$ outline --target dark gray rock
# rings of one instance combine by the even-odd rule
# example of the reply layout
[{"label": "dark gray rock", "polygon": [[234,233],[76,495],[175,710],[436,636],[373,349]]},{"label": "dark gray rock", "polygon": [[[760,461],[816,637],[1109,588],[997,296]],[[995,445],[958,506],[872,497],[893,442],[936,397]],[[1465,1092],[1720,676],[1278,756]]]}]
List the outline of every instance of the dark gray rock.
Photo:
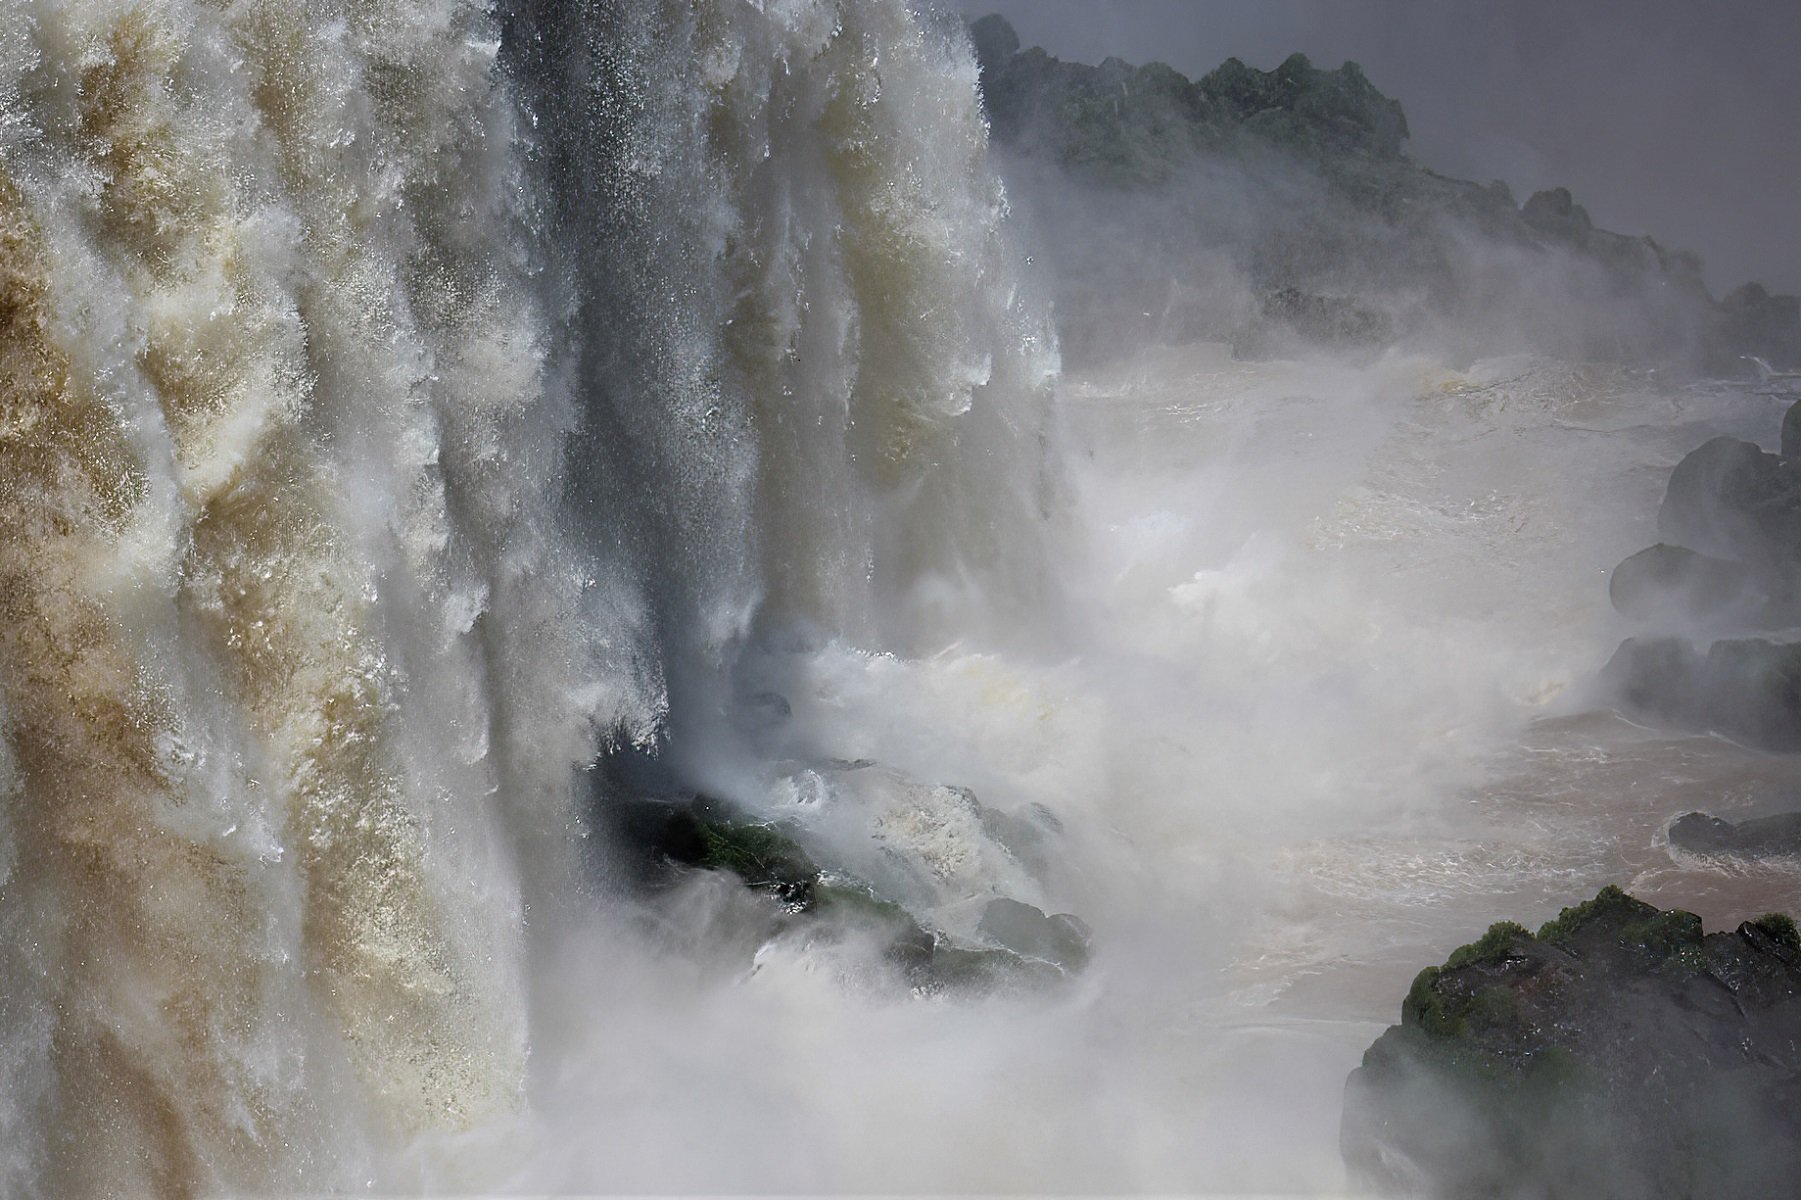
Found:
[{"label": "dark gray rock", "polygon": [[1683,547],[1660,543],[1628,557],[1612,571],[1608,594],[1616,611],[1640,621],[1667,623],[1699,619],[1712,625],[1775,630],[1801,622],[1801,602],[1792,578],[1771,570],[1701,554]]},{"label": "dark gray rock", "polygon": [[1036,875],[1042,877],[1051,870],[1063,832],[1062,822],[1051,810],[1042,804],[1034,802],[1024,805],[1012,813],[984,806],[979,809],[979,818],[986,834]]},{"label": "dark gray rock", "polygon": [[1694,732],[1716,733],[1759,748],[1778,751],[1801,751],[1801,644],[1745,639],[1719,640],[1703,651],[1682,639],[1627,639],[1602,671],[1602,682],[1626,714]]},{"label": "dark gray rock", "polygon": [[1670,843],[1673,847],[1697,853],[1752,859],[1779,857],[1801,857],[1801,813],[1782,814],[1734,823],[1701,812],[1683,814],[1670,827],[1668,833]]},{"label": "dark gray rock", "polygon": [[1792,369],[1801,365],[1801,297],[1771,294],[1760,284],[1753,282],[1740,286],[1719,302],[1717,340],[1733,354],[1760,356],[1779,369]]},{"label": "dark gray rock", "polygon": [[1786,408],[1780,430],[1780,455],[1785,458],[1793,458],[1801,455],[1801,399]]},{"label": "dark gray rock", "polygon": [[1348,1080],[1340,1145],[1353,1182],[1378,1193],[1460,1200],[1660,1200],[1670,1197],[1757,1198],[1794,1194],[1801,1167],[1801,976],[1801,942],[1790,919],[1774,915],[1705,937],[1694,914],[1659,910],[1610,887],[1533,933],[1505,922],[1416,978],[1397,1025],[1380,1036]]},{"label": "dark gray rock", "polygon": [[1575,202],[1568,188],[1559,187],[1534,193],[1521,208],[1521,215],[1526,224],[1536,231],[1559,240],[1580,245],[1595,228],[1586,210]]},{"label": "dark gray rock", "polygon": [[1065,971],[1074,972],[1086,966],[1090,951],[1090,935],[1086,924],[1071,914],[1047,915],[1036,907],[1006,898],[995,898],[986,906],[978,928],[979,935],[1023,957],[1048,962]]},{"label": "dark gray rock", "polygon": [[1672,473],[1658,517],[1659,532],[1665,540],[1711,555],[1755,565],[1788,568],[1801,561],[1801,461],[1768,454],[1752,443],[1724,436],[1713,438],[1686,456]]},{"label": "dark gray rock", "polygon": [[1260,319],[1232,340],[1238,357],[1251,359],[1294,352],[1296,346],[1311,345],[1340,350],[1375,350],[1387,344],[1393,336],[1393,323],[1386,314],[1363,305],[1352,297],[1316,295],[1290,286],[1274,290],[1262,299]]},{"label": "dark gray rock", "polygon": [[1015,55],[1021,48],[1019,36],[1010,23],[998,14],[991,14],[970,23],[970,37],[980,70],[985,80]]}]

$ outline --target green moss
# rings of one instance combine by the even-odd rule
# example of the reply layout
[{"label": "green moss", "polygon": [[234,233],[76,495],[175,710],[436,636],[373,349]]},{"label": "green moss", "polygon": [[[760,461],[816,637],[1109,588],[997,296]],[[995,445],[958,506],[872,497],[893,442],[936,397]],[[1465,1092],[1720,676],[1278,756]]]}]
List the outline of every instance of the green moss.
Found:
[{"label": "green moss", "polygon": [[1564,944],[1578,931],[1598,918],[1615,913],[1635,914],[1646,907],[1615,885],[1607,885],[1591,900],[1562,910],[1558,918],[1541,927],[1537,935],[1540,940],[1553,944]]},{"label": "green moss", "polygon": [[1701,919],[1695,914],[1679,910],[1669,910],[1641,921],[1632,922],[1621,929],[1618,940],[1623,945],[1638,948],[1660,957],[1692,960],[1695,969],[1699,969],[1703,931]]},{"label": "green moss", "polygon": [[1752,925],[1775,940],[1796,950],[1801,950],[1801,932],[1793,918],[1785,914],[1773,912],[1764,915],[1751,922]]},{"label": "green moss", "polygon": [[1447,960],[1446,969],[1457,969],[1465,966],[1498,963],[1509,957],[1518,939],[1531,937],[1530,931],[1511,920],[1494,923],[1480,940],[1455,949]]},{"label": "green moss", "polygon": [[1403,1004],[1402,1019],[1403,1026],[1414,1026],[1429,1034],[1440,1037],[1453,1037],[1462,1031],[1462,1020],[1449,1007],[1436,985],[1443,972],[1440,967],[1427,967],[1417,975]]},{"label": "green moss", "polygon": [[849,921],[898,927],[916,927],[916,922],[900,904],[881,898],[864,889],[839,882],[822,882],[815,885],[814,893],[816,910],[823,916],[838,917]]},{"label": "green moss", "polygon": [[817,879],[818,869],[793,840],[770,826],[721,822],[695,816],[691,818],[700,839],[701,851],[694,865],[709,869],[730,871],[754,886],[804,883]]},{"label": "green moss", "polygon": [[1466,1020],[1469,1027],[1478,1031],[1505,1028],[1519,1023],[1521,1012],[1520,1000],[1512,988],[1504,985],[1493,985],[1478,992],[1469,1007]]},{"label": "green moss", "polygon": [[1536,1054],[1527,1067],[1529,1078],[1535,1086],[1555,1092],[1561,1092],[1588,1083],[1592,1073],[1577,1056],[1563,1047],[1549,1046]]}]

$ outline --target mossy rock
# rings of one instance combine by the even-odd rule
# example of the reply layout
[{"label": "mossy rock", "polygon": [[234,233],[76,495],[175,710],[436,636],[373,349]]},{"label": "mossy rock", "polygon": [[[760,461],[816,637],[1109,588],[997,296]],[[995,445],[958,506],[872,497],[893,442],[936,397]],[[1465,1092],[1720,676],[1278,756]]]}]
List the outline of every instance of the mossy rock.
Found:
[{"label": "mossy rock", "polygon": [[1796,921],[1786,914],[1773,912],[1764,915],[1749,923],[1754,928],[1775,941],[1801,953],[1801,930],[1798,930]]},{"label": "mossy rock", "polygon": [[1514,922],[1504,921],[1492,924],[1483,937],[1476,942],[1465,945],[1452,952],[1447,961],[1446,968],[1453,969],[1470,964],[1499,962],[1505,960],[1513,951],[1519,939],[1533,936],[1526,928]]},{"label": "mossy rock", "polygon": [[1606,885],[1593,899],[1562,909],[1557,919],[1542,925],[1536,936],[1539,940],[1556,945],[1566,945],[1580,933],[1599,923],[1621,923],[1647,920],[1659,912],[1654,907],[1632,897],[1615,885]]},{"label": "mossy rock", "polygon": [[1655,908],[1610,885],[1589,900],[1566,908],[1535,935],[1507,921],[1417,975],[1402,1004],[1401,1022],[1377,1039],[1347,1083],[1341,1148],[1356,1183],[1384,1194],[1547,1200],[1673,1196],[1745,1197],[1784,1194],[1801,1168],[1801,1127],[1792,1118],[1801,1083],[1801,935],[1789,917],[1773,913],[1727,933],[1705,934],[1695,913]]}]

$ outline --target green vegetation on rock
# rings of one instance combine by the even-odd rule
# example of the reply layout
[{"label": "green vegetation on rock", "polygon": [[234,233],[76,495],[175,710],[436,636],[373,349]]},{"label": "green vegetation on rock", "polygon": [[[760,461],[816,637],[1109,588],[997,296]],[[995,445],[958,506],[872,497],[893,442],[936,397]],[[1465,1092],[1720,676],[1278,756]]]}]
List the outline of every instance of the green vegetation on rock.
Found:
[{"label": "green vegetation on rock", "polygon": [[1792,918],[1772,913],[1729,933],[1705,934],[1695,913],[1655,908],[1610,885],[1546,923],[1536,936],[1507,921],[1417,975],[1402,1004],[1401,1022],[1374,1041],[1347,1084],[1341,1145],[1354,1180],[1381,1193],[1547,1200],[1653,1196],[1757,1197],[1790,1193],[1801,1164],[1801,1126],[1795,1125],[1790,1100],[1801,1083],[1801,937]]},{"label": "green vegetation on rock", "polygon": [[1504,960],[1512,950],[1518,939],[1531,937],[1530,932],[1524,927],[1512,921],[1501,921],[1492,925],[1480,940],[1455,949],[1447,960],[1446,969],[1453,969],[1476,963],[1490,963]]},{"label": "green vegetation on rock", "polygon": [[1801,933],[1794,919],[1786,914],[1773,912],[1764,915],[1751,922],[1752,926],[1778,942],[1794,950],[1801,951]]},{"label": "green vegetation on rock", "polygon": [[1651,906],[1636,900],[1615,885],[1605,885],[1595,898],[1561,910],[1558,918],[1543,925],[1536,935],[1539,940],[1556,945],[1567,943],[1575,934],[1596,921],[1610,917],[1637,917],[1657,911]]}]

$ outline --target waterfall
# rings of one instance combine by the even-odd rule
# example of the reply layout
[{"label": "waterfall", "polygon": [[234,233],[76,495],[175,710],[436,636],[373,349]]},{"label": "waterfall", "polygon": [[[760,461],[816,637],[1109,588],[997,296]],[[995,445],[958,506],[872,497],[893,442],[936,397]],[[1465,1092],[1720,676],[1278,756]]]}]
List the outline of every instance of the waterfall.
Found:
[{"label": "waterfall", "polygon": [[531,1053],[529,912],[582,903],[578,769],[611,743],[703,740],[725,720],[737,661],[758,637],[779,634],[910,653],[1015,630],[1052,606],[1042,526],[1058,502],[1049,393],[1056,348],[1004,237],[1006,202],[986,155],[974,66],[960,25],[894,0],[462,3],[457,0],[36,0],[0,10],[0,1054],[0,1190],[10,1195],[156,1195],[358,1187],[398,1145],[519,1112]]}]

